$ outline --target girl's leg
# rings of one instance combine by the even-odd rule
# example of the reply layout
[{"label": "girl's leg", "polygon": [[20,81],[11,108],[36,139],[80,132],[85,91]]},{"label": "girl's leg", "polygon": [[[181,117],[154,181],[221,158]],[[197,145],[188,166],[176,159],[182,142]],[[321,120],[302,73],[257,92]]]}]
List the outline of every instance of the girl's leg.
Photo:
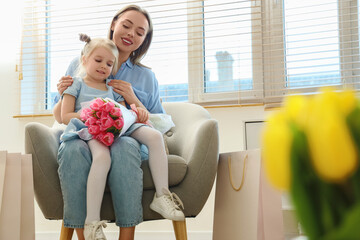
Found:
[{"label": "girl's leg", "polygon": [[167,156],[165,150],[164,141],[161,133],[155,129],[148,127],[143,126],[134,131],[131,135],[133,137],[141,143],[146,145],[148,147],[149,155],[149,165],[156,191],[154,198],[150,206],[151,209],[159,213],[165,218],[177,221],[181,221],[185,218],[183,213],[178,206],[183,204],[176,194],[170,192],[168,188],[168,163]]},{"label": "girl's leg", "polygon": [[91,223],[95,221],[100,221],[100,213],[101,205],[105,188],[107,177],[110,167],[111,163],[110,152],[109,148],[97,140],[93,139],[87,142],[88,143],[93,159],[92,163],[88,177],[87,186],[87,214],[86,218],[85,223]]},{"label": "girl's leg", "polygon": [[88,143],[90,150],[92,154],[93,161],[89,173],[87,183],[87,215],[85,221],[84,233],[83,233],[86,240],[106,239],[105,235],[103,232],[102,227],[106,227],[105,221],[100,221],[100,215],[101,205],[103,197],[108,173],[111,165],[110,152],[108,147],[98,141],[99,140],[91,139]]},{"label": "girl's leg", "polygon": [[157,197],[164,195],[163,188],[168,189],[168,162],[164,144],[163,138],[161,133],[155,129],[148,127],[144,126],[139,128],[130,135],[141,143],[147,146],[149,151],[149,166],[155,186],[156,192]]},{"label": "girl's leg", "polygon": [[135,230],[135,226],[133,227],[120,227],[119,238],[119,240],[134,240]]}]

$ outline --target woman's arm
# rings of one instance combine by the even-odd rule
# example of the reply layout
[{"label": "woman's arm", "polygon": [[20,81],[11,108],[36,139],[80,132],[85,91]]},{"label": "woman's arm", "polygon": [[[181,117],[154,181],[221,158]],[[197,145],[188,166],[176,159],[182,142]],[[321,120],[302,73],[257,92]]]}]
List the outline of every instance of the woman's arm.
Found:
[{"label": "woman's arm", "polygon": [[72,118],[76,118],[80,119],[80,114],[75,112],[75,104],[76,98],[73,96],[68,94],[64,94],[63,99],[61,105],[61,117],[62,123],[67,124],[69,123]]},{"label": "woman's arm", "polygon": [[113,87],[113,91],[114,91],[122,96],[129,105],[134,104],[138,107],[142,107],[142,108],[146,109],[146,108],[137,97],[134,92],[131,84],[125,81],[121,80],[117,80],[113,79],[108,84],[108,85]]}]

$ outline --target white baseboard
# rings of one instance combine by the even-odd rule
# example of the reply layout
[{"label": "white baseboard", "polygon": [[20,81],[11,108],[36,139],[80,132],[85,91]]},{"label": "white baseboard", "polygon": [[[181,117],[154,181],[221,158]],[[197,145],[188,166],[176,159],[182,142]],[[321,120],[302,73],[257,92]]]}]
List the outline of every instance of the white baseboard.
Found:
[{"label": "white baseboard", "polygon": [[[153,232],[148,232],[140,231],[135,233],[135,240],[175,240],[174,232],[169,231],[159,232],[161,231]],[[210,231],[198,231],[194,232],[188,232],[188,240],[212,240],[212,232]],[[36,233],[36,240],[58,240],[61,233],[57,232],[42,232],[40,233]],[[118,232],[113,231],[111,232],[107,232],[105,233],[108,240],[117,240],[118,238]],[[72,240],[77,240],[76,233],[74,233]]]}]

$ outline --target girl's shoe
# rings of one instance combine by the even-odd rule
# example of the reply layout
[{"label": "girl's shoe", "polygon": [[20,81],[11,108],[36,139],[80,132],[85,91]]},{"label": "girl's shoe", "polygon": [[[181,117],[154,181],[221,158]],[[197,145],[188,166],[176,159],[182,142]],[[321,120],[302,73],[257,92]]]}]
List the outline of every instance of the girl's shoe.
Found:
[{"label": "girl's shoe", "polygon": [[106,221],[95,221],[89,224],[85,224],[84,229],[84,234],[85,240],[106,240],[105,233],[104,235],[102,227],[106,228]]},{"label": "girl's shoe", "polygon": [[180,208],[184,209],[183,203],[180,199],[175,193],[171,193],[169,190],[164,188],[163,190],[164,194],[163,196],[157,197],[155,192],[154,198],[151,204],[150,203],[150,208],[161,215],[165,218],[170,220],[179,221],[184,221],[185,217],[184,214]]}]

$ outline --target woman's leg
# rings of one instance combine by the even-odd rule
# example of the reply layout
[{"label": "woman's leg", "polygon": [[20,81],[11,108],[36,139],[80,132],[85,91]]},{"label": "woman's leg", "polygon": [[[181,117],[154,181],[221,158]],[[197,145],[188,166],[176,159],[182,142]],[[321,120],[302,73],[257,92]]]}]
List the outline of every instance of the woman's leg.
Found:
[{"label": "woman's leg", "polygon": [[86,192],[87,180],[91,164],[91,154],[87,143],[79,139],[74,139],[61,143],[58,153],[58,160],[59,166],[58,170],[64,203],[64,226],[71,228],[83,228],[86,215]]},{"label": "woman's leg", "polygon": [[163,138],[161,133],[155,129],[148,127],[144,126],[137,129],[130,135],[141,143],[147,146],[149,151],[149,166],[152,176],[156,190],[156,193],[158,197],[163,195],[163,188],[168,189],[168,161],[165,149],[164,142]]},{"label": "woman's leg", "polygon": [[143,173],[141,167],[141,162],[140,145],[134,138],[123,136],[114,141],[110,149],[111,153],[111,168],[108,177],[108,181],[113,202],[116,219],[116,225],[120,227],[133,227],[142,222],[143,215],[142,204],[143,182]]},{"label": "woman's leg", "polygon": [[91,223],[95,221],[100,221],[100,213],[101,205],[106,184],[107,177],[110,167],[111,163],[110,152],[109,148],[97,140],[93,139],[87,142],[92,154],[92,163],[88,177],[87,186],[87,214],[85,222],[87,224]]}]

